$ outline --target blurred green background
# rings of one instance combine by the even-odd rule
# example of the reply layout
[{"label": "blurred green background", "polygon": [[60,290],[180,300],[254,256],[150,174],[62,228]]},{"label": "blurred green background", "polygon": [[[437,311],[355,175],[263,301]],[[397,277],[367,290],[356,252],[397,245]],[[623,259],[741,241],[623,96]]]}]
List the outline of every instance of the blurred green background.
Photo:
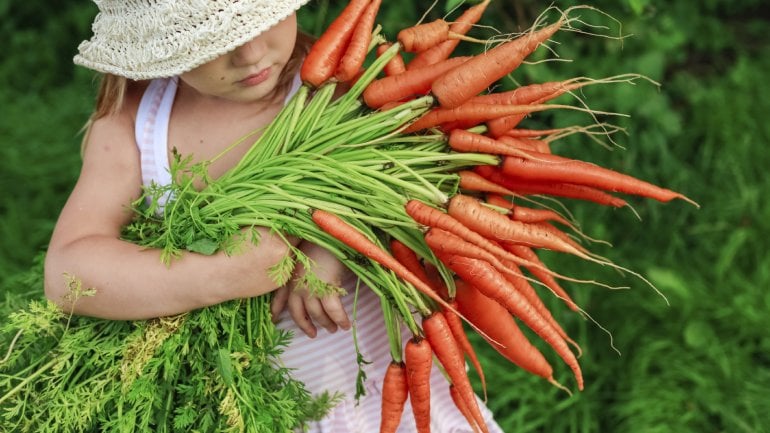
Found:
[{"label": "blurred green background", "polygon": [[[610,26],[603,33],[623,32],[623,41],[564,32],[555,35],[552,54],[541,48],[532,59],[559,58],[570,61],[526,64],[499,84],[504,87],[578,76],[597,78],[632,72],[643,74],[661,84],[660,88],[646,82],[592,86],[579,95],[593,109],[630,114],[608,120],[628,130],[614,139],[625,148],[609,152],[580,135],[554,143],[554,151],[590,160],[682,192],[700,204],[700,210],[679,200],[667,204],[629,199],[640,219],[630,209],[610,210],[580,203],[564,202],[588,235],[612,242],[612,248],[597,243],[593,250],[647,277],[665,294],[667,302],[641,281],[595,265],[560,256],[546,256],[548,263],[560,273],[630,286],[628,291],[573,284],[566,286],[599,326],[553,303],[555,314],[582,348],[586,390],[571,396],[514,368],[486,346],[480,345],[490,383],[488,403],[507,432],[624,432],[733,433],[770,431],[770,219],[768,163],[770,95],[770,13],[761,0],[707,0],[699,2],[648,0],[599,0],[588,3],[609,15],[583,10],[586,21]],[[93,73],[71,64],[78,43],[89,36],[95,6],[83,0],[25,1],[0,0],[0,193],[0,313],[4,314],[41,292],[23,293],[21,281],[44,249],[58,213],[79,171],[80,130],[93,104],[96,85]],[[525,30],[548,4],[531,0],[494,0],[474,36],[483,37]],[[431,10],[429,1],[385,0],[378,21],[391,39],[404,23],[416,22],[427,10],[427,19],[442,17],[457,1],[439,0]],[[305,30],[317,34],[342,6],[344,2],[315,0],[300,13]],[[591,123],[587,115],[563,112],[535,115],[525,125],[539,127]],[[572,387],[569,371],[545,350],[557,370],[557,379]],[[557,0],[554,5],[565,8],[578,3]]]}]

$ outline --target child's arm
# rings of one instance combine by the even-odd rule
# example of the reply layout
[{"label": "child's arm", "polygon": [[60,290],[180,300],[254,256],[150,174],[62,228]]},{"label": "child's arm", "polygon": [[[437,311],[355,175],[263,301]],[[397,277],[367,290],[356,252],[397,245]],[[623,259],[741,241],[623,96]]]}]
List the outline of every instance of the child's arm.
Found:
[{"label": "child's arm", "polygon": [[48,250],[45,267],[46,296],[68,311],[73,307],[65,298],[68,289],[64,275],[68,274],[81,281],[83,287],[96,289],[96,296],[80,298],[74,305],[74,313],[113,319],[141,319],[177,314],[232,299],[260,295],[278,288],[266,271],[290,252],[285,242],[263,230],[259,247],[247,242],[243,253],[228,257],[223,254],[205,256],[189,253],[167,266],[161,263],[159,250],[148,250],[119,239],[121,228],[130,221],[131,213],[125,206],[140,195],[141,183],[138,151],[133,139],[133,120],[130,109],[121,113],[96,120],[91,128],[83,159],[81,175],[58,220]]},{"label": "child's arm", "polygon": [[[336,332],[338,328],[349,329],[351,325],[348,316],[340,299],[339,295],[333,294],[321,298],[310,295],[307,289],[297,284],[307,272],[301,263],[298,263],[292,279],[288,284],[277,291],[270,308],[275,320],[283,309],[287,308],[293,320],[305,334],[314,338],[317,334],[316,324],[330,332]],[[312,272],[323,281],[338,287],[341,285],[343,277],[348,271],[346,266],[327,250],[309,242],[303,242],[298,246],[312,261],[314,265]]]}]

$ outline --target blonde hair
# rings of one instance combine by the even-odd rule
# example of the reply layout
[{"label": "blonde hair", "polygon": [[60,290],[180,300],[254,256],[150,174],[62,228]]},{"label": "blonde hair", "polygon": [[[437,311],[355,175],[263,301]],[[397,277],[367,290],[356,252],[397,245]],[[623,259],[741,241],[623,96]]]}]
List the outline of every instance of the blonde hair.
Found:
[{"label": "blonde hair", "polygon": [[[95,108],[93,112],[82,129],[84,136],[81,147],[82,151],[88,138],[91,126],[95,120],[106,116],[113,115],[121,111],[123,107],[128,88],[131,83],[127,78],[113,74],[105,73],[101,77],[96,97]],[[277,85],[268,97],[275,98],[285,94],[291,87],[294,77],[298,71],[314,40],[312,36],[298,30],[296,43],[290,58],[282,72]]]}]

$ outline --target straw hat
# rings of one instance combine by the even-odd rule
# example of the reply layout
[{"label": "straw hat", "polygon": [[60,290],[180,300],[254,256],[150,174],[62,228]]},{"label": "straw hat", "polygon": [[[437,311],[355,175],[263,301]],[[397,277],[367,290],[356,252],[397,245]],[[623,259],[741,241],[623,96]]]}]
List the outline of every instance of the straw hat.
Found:
[{"label": "straw hat", "polygon": [[75,63],[101,72],[114,74],[137,80],[174,76],[190,70],[238,47],[290,16],[309,0],[94,0],[100,10],[92,24],[93,37],[81,43],[74,59]]}]

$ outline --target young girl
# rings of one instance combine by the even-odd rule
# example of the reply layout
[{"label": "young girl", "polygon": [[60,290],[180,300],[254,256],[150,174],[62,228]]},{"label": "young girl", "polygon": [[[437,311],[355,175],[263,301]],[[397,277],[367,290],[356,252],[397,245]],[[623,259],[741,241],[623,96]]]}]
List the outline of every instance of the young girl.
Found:
[{"label": "young girl", "polygon": [[[270,123],[299,85],[297,72],[311,41],[298,31],[295,12],[308,0],[230,0],[189,2],[169,0],[100,0],[92,38],[81,44],[75,63],[104,73],[96,107],[85,134],[81,175],[56,224],[45,263],[46,293],[50,299],[78,314],[112,319],[133,320],[172,315],[239,298],[258,296],[274,291],[273,312],[280,328],[293,331],[294,339],[281,358],[312,393],[341,392],[346,397],[322,420],[309,428],[316,432],[373,432],[379,430],[382,380],[391,356],[378,298],[365,286],[359,292],[355,324],[351,324],[355,275],[326,250],[297,239],[290,240],[313,260],[315,273],[326,282],[348,289],[349,296],[311,297],[306,289],[292,282],[279,288],[267,272],[290,251],[284,240],[264,229],[258,246],[249,243],[241,253],[229,256],[221,252],[210,257],[188,252],[168,266],[161,262],[159,251],[144,249],[120,239],[121,228],[133,217],[127,205],[141,195],[143,185],[170,183],[169,158],[172,149],[197,161],[209,160],[242,137]],[[432,432],[472,432],[471,428],[452,403],[446,380],[435,366],[431,382]],[[350,326],[356,326],[359,348],[367,364],[366,396],[355,402],[356,356]],[[80,298],[74,306],[67,303],[65,272],[96,289],[96,296]],[[216,178],[237,162],[246,150],[246,146],[234,147],[209,166],[210,174]],[[408,402],[398,432],[416,431]],[[483,408],[491,431],[500,431],[487,409]],[[292,281],[299,280],[305,271],[299,265]]]}]

